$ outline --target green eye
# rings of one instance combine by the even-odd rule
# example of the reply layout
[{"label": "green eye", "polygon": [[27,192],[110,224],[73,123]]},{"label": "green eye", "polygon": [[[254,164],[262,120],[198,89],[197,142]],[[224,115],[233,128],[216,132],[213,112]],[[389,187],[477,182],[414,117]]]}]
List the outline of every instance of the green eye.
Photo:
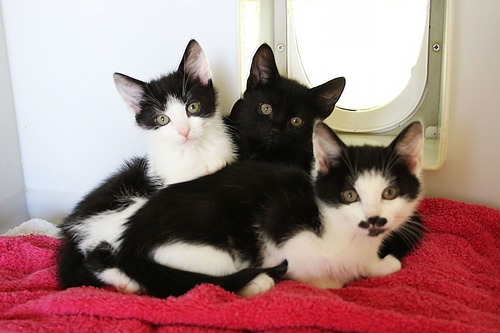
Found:
[{"label": "green eye", "polygon": [[392,200],[396,198],[398,196],[399,192],[397,187],[393,186],[388,186],[390,187],[385,188],[382,194],[382,198],[386,200]]},{"label": "green eye", "polygon": [[163,126],[167,125],[170,121],[169,117],[165,115],[162,114],[162,115],[157,116],[155,120],[158,125]]},{"label": "green eye", "polygon": [[195,101],[188,104],[186,109],[188,113],[192,114],[196,114],[201,111],[201,106],[200,102]]},{"label": "green eye", "polygon": [[259,109],[260,107],[260,112],[264,115],[270,115],[272,112],[272,106],[270,104],[264,103],[262,104],[260,104]]},{"label": "green eye", "polygon": [[298,128],[302,126],[304,122],[303,122],[302,118],[298,117],[292,117],[290,121],[293,126]]},{"label": "green eye", "polygon": [[341,196],[344,202],[348,204],[354,203],[355,202],[359,200],[359,197],[357,193],[354,189],[349,189],[351,190],[346,190],[341,193]]}]

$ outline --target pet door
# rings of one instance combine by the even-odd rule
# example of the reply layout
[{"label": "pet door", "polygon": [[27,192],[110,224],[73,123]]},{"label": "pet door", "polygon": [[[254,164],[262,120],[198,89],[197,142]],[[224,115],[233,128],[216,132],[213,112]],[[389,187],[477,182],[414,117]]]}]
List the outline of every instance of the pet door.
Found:
[{"label": "pet door", "polygon": [[446,9],[446,0],[279,0],[275,1],[257,0],[243,0],[240,7],[242,84],[245,82],[253,53],[261,42],[266,42],[273,47],[280,72],[310,86],[315,86],[339,76],[346,76],[346,87],[332,114],[325,122],[341,134],[345,141],[354,144],[370,143],[383,144],[390,142],[403,126],[414,120],[422,120],[425,126],[426,143],[424,165],[426,169],[437,169],[444,163],[444,153],[443,62]]}]

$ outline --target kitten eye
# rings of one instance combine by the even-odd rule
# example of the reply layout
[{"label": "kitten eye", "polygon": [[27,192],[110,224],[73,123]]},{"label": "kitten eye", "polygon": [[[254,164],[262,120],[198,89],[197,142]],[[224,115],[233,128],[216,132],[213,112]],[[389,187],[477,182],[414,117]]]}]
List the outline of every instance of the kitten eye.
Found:
[{"label": "kitten eye", "polygon": [[259,105],[260,111],[263,115],[270,115],[272,112],[272,107],[271,105],[266,103],[263,103]]},{"label": "kitten eye", "polygon": [[186,109],[188,113],[192,114],[196,114],[201,110],[201,106],[200,102],[194,101],[187,105]]},{"label": "kitten eye", "polygon": [[155,120],[158,125],[163,126],[167,125],[170,121],[169,117],[165,115],[158,115]]},{"label": "kitten eye", "polygon": [[355,202],[359,200],[359,197],[357,193],[354,189],[349,189],[351,190],[346,190],[341,193],[341,196],[345,203],[350,204]]},{"label": "kitten eye", "polygon": [[290,121],[293,126],[296,127],[300,127],[302,126],[304,122],[303,122],[302,118],[298,117],[292,117]]},{"label": "kitten eye", "polygon": [[394,186],[390,186],[386,188],[385,188],[382,194],[382,198],[386,200],[391,200],[395,199],[398,195],[398,188]]}]

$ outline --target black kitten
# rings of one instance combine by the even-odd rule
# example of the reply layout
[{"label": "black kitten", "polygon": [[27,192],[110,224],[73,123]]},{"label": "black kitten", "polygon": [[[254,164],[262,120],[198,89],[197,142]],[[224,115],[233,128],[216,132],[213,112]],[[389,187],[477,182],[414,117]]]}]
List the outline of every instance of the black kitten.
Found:
[{"label": "black kitten", "polygon": [[272,50],[267,44],[262,44],[254,55],[247,83],[247,87],[242,99],[238,100],[233,107],[229,118],[236,132],[236,141],[239,151],[239,160],[257,160],[298,166],[306,171],[310,171],[313,157],[311,140],[314,125],[317,120],[322,120],[330,115],[345,86],[345,79],[340,77],[310,89],[296,81],[280,76]]}]

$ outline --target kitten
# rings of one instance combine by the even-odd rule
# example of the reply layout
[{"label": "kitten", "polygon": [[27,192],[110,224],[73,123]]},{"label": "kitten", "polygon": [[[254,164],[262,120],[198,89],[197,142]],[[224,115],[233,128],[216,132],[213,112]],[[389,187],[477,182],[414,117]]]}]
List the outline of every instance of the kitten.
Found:
[{"label": "kitten", "polygon": [[235,140],[239,148],[239,160],[257,160],[298,166],[309,172],[312,166],[312,145],[311,141],[314,123],[318,120],[322,120],[330,115],[344,88],[345,80],[342,76],[310,89],[296,81],[279,75],[272,49],[266,44],[262,44],[256,52],[253,58],[245,92],[242,98],[236,102],[232,109],[229,119],[235,129],[236,136]]},{"label": "kitten", "polygon": [[138,292],[138,286],[119,271],[100,266],[98,271],[93,269],[96,246],[105,241],[113,248],[118,244],[124,222],[140,208],[155,191],[168,185],[193,179],[216,171],[236,159],[235,147],[230,136],[229,131],[216,107],[216,96],[207,59],[201,47],[195,40],[191,40],[187,46],[177,71],[146,83],[119,73],[113,75],[116,88],[128,107],[134,112],[137,124],[146,131],[149,137],[149,151],[148,156],[129,160],[121,169],[84,197],[76,206],[70,215],[66,217],[61,227],[64,240],[58,254],[58,277],[62,288],[85,285],[101,286],[105,284],[113,285],[125,292]]},{"label": "kitten", "polygon": [[116,255],[110,265],[117,267],[135,280],[150,295],[160,297],[183,294],[199,283],[212,283],[245,296],[257,295],[270,289],[278,278],[286,271],[285,277],[321,288],[339,288],[357,278],[381,276],[399,271],[401,267],[399,259],[411,251],[421,238],[423,226],[416,210],[422,195],[420,178],[423,150],[422,125],[418,122],[412,123],[386,147],[362,146],[347,147],[329,127],[320,122],[315,127],[313,139],[314,167],[311,175],[299,168],[280,164],[272,165],[256,161],[238,161],[216,173],[187,182],[172,185],[157,192],[126,223]]}]

